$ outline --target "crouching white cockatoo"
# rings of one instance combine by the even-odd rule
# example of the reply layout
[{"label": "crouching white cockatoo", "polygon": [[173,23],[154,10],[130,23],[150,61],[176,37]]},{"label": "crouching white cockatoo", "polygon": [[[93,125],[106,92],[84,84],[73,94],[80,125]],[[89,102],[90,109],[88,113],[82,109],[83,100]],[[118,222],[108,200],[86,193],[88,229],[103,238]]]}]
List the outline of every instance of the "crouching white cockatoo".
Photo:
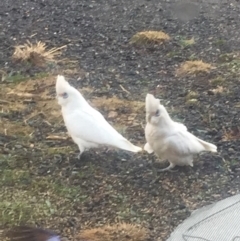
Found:
[{"label": "crouching white cockatoo", "polygon": [[188,165],[193,166],[193,155],[204,151],[217,152],[217,147],[210,143],[204,141],[198,138],[189,132],[188,131],[186,126],[180,123],[176,122],[172,120],[164,106],[160,104],[160,100],[155,98],[152,94],[147,94],[146,99],[146,120],[145,135],[147,143],[145,144],[144,149],[149,153],[154,153],[158,156],[161,161],[168,160],[170,164],[167,168],[161,169],[158,171],[163,171],[170,170],[177,165],[181,166]]}]

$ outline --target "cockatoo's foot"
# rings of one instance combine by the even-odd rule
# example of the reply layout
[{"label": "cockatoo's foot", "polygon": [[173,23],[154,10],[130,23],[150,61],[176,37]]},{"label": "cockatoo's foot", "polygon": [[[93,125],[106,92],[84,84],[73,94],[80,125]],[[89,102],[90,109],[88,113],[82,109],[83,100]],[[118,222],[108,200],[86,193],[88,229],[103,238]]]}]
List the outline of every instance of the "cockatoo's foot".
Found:
[{"label": "cockatoo's foot", "polygon": [[106,147],[105,146],[104,151],[106,154],[111,150],[111,148],[107,147]]},{"label": "cockatoo's foot", "polygon": [[80,152],[77,157],[78,160],[80,160],[83,152]]},{"label": "cockatoo's foot", "polygon": [[[173,172],[177,172],[177,170],[173,170],[171,169],[175,167],[175,165],[171,164],[166,168],[162,169],[157,169],[155,173],[157,172],[157,173],[166,171]],[[153,184],[157,182],[161,177],[161,175],[159,175],[149,184]]]},{"label": "cockatoo's foot", "polygon": [[170,164],[167,168],[159,169],[158,168],[157,172],[163,172],[167,171],[172,172],[177,172],[177,170],[171,170],[176,166],[174,164]]},{"label": "cockatoo's foot", "polygon": [[83,154],[86,149],[87,151],[87,149],[80,145],[79,146],[79,153],[77,157],[79,161],[81,159],[82,155]]}]

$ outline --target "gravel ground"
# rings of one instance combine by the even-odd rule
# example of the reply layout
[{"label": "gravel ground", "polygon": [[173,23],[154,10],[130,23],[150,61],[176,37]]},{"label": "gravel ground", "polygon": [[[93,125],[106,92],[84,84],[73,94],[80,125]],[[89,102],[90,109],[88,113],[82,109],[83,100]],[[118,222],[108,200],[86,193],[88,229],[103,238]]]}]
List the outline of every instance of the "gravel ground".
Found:
[{"label": "gravel ground", "polygon": [[[53,195],[47,194],[46,186],[41,186],[36,196],[44,193],[54,200],[60,195],[56,208],[57,211],[37,218],[35,224],[41,224],[58,230],[70,237],[78,229],[97,226],[109,222],[124,221],[141,224],[150,230],[153,240],[165,240],[179,223],[190,215],[191,211],[197,208],[232,195],[239,192],[240,153],[239,148],[239,119],[240,95],[239,78],[240,4],[236,1],[220,1],[216,3],[203,0],[186,15],[182,14],[181,10],[176,10],[176,2],[168,0],[159,2],[155,0],[128,1],[124,0],[84,1],[70,0],[65,2],[56,0],[6,0],[0,2],[0,41],[0,67],[5,73],[35,75],[39,69],[24,71],[21,64],[15,64],[11,60],[14,45],[36,40],[45,42],[50,47],[68,46],[62,56],[77,61],[76,71],[65,75],[75,87],[93,89],[88,99],[116,97],[124,102],[135,101],[143,102],[147,92],[153,93],[163,101],[173,118],[184,122],[190,131],[200,137],[217,145],[219,150],[219,155],[204,154],[199,157],[193,168],[187,167],[179,168],[177,173],[162,173],[158,182],[152,183],[156,176],[153,167],[156,158],[145,153],[134,155],[121,151],[112,150],[106,153],[103,149],[92,150],[84,154],[84,159],[79,162],[76,158],[77,148],[72,152],[51,153],[42,149],[43,144],[46,149],[63,145],[75,146],[71,141],[46,141],[46,134],[65,131],[63,123],[56,123],[49,127],[42,116],[31,122],[31,126],[35,131],[30,140],[17,135],[1,134],[1,151],[8,158],[12,155],[14,165],[11,166],[6,158],[0,163],[0,176],[5,177],[4,168],[28,172],[28,178],[12,182],[3,181],[1,193],[6,200],[10,200],[6,190],[13,192],[20,187],[25,190],[30,186],[39,188],[37,180],[44,180],[64,186],[72,190],[68,198],[66,193]],[[136,33],[144,30],[161,30],[170,35],[171,39],[167,44],[146,46],[134,46],[129,44],[130,38]],[[181,63],[190,59],[200,59],[217,67],[209,73],[193,76],[178,77],[174,73]],[[145,120],[144,108],[140,108],[134,120],[138,125],[130,127],[125,135],[134,143],[144,145],[144,133],[141,125]],[[13,123],[21,122],[34,107],[33,103],[25,103],[27,109],[23,112],[13,111],[0,115],[3,120]],[[180,40],[184,38],[188,39],[195,38],[195,45],[183,46]],[[119,116],[123,114],[131,116],[130,108],[117,108]],[[197,104],[189,101],[189,91],[194,91]],[[0,219],[2,229],[15,223]],[[102,107],[101,111],[107,118],[110,110]],[[1,99],[6,100],[4,88],[2,88]],[[61,66],[54,74],[63,72]],[[4,80],[1,85],[6,88]],[[118,124],[112,119],[112,124]],[[196,17],[191,16],[192,11]],[[1,105],[7,104],[2,101]]]}]

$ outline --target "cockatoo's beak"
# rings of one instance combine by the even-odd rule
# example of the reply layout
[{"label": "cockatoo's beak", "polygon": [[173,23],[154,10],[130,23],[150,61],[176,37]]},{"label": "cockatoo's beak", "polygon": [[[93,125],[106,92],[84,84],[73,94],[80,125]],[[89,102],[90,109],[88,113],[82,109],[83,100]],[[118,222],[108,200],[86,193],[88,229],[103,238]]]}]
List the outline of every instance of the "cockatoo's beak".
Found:
[{"label": "cockatoo's beak", "polygon": [[64,94],[62,93],[63,94],[58,94],[57,93],[56,98],[63,97]]},{"label": "cockatoo's beak", "polygon": [[152,117],[156,114],[153,112],[149,112],[148,115],[148,122],[150,122]]},{"label": "cockatoo's beak", "polygon": [[151,115],[148,115],[147,120],[150,124],[151,119]]}]

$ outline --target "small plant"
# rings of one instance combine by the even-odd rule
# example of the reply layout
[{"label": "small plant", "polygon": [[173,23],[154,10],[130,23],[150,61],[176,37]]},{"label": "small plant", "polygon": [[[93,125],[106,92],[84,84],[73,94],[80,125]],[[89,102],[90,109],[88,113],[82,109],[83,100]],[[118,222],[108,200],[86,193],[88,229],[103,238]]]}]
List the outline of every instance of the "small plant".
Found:
[{"label": "small plant", "polygon": [[183,48],[184,48],[191,45],[195,44],[195,40],[193,36],[191,39],[187,39],[183,38],[180,39],[180,43],[182,47]]},{"label": "small plant", "polygon": [[200,95],[198,93],[194,91],[191,91],[187,94],[186,99],[186,100],[197,99],[197,97]]},{"label": "small plant", "polygon": [[40,41],[34,44],[28,41],[27,40],[27,44],[15,46],[14,52],[12,58],[13,60],[23,62],[29,62],[32,64],[37,65],[41,65],[45,63],[46,62],[54,62],[57,56],[58,57],[61,53],[60,49],[61,50],[67,46],[64,46],[56,48],[52,48],[48,50],[46,44]]},{"label": "small plant", "polygon": [[223,39],[219,39],[215,41],[214,40],[214,44],[218,46],[221,46],[225,44],[227,42]]},{"label": "small plant", "polygon": [[211,64],[205,63],[201,60],[197,60],[195,61],[187,61],[181,64],[180,68],[176,71],[176,74],[180,76],[183,75],[196,75],[200,73],[209,73],[211,69],[215,69],[214,68]]},{"label": "small plant", "polygon": [[226,79],[221,76],[217,76],[216,78],[210,80],[211,85],[216,86],[223,84],[226,80]]},{"label": "small plant", "polygon": [[169,40],[170,38],[171,37],[167,34],[161,31],[142,31],[144,32],[139,32],[133,36],[130,40],[130,43],[133,44],[142,44],[155,43],[162,44],[164,42]]},{"label": "small plant", "polygon": [[117,223],[119,224],[111,225],[106,225],[102,227],[90,229],[83,230],[78,236],[79,240],[92,241],[142,241],[147,240],[148,236],[148,233],[146,229],[133,224],[121,223]]},{"label": "small plant", "polygon": [[28,78],[28,76],[26,76],[19,72],[15,73],[12,72],[3,76],[2,77],[2,81],[5,81],[9,83],[16,83],[27,80]]}]

